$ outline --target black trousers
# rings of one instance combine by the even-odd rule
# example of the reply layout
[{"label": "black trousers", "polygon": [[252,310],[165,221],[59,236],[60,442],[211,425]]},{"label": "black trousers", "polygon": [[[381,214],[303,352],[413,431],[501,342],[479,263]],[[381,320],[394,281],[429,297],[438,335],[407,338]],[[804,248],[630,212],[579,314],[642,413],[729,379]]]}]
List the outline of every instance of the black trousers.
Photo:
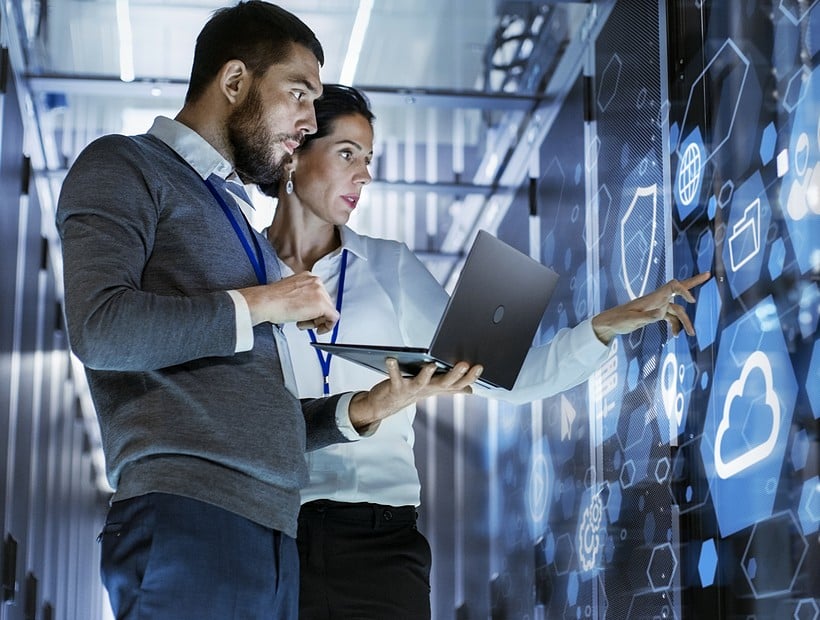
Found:
[{"label": "black trousers", "polygon": [[414,506],[394,507],[363,503],[343,503],[320,500],[303,505],[300,513],[297,543],[300,557],[300,619],[305,620],[426,620],[430,618],[430,578],[431,554],[429,544],[416,527],[416,511]]}]

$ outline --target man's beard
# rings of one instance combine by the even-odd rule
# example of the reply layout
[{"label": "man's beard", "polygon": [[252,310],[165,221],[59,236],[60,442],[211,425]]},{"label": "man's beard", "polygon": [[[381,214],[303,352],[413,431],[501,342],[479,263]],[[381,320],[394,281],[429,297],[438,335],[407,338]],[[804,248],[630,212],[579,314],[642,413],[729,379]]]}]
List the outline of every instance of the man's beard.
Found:
[{"label": "man's beard", "polygon": [[283,174],[284,164],[284,156],[278,152],[275,146],[287,140],[299,141],[300,137],[287,134],[272,135],[262,121],[263,109],[257,86],[253,85],[245,101],[230,115],[227,125],[228,139],[233,152],[235,170],[244,183],[252,183],[266,185],[277,183]]}]

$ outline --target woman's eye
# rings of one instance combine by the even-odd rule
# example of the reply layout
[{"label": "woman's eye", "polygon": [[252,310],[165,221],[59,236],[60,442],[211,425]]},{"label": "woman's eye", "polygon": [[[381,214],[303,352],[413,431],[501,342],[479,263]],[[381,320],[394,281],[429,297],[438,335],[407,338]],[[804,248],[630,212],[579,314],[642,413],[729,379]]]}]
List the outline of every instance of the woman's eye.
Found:
[{"label": "woman's eye", "polygon": [[349,151],[342,151],[340,154],[342,158],[349,161],[352,157],[352,153]]},{"label": "woman's eye", "polygon": [[294,92],[293,95],[296,100],[300,102],[304,95],[304,93],[303,92]]}]

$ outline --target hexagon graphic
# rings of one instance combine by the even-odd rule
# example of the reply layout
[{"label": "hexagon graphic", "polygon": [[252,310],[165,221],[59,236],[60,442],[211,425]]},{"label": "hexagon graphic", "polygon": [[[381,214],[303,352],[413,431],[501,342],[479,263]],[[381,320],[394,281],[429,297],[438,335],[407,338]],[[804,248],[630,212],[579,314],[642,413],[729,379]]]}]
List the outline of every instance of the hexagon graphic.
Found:
[{"label": "hexagon graphic", "polygon": [[560,536],[556,541],[555,556],[553,563],[557,575],[563,575],[568,573],[574,554],[574,549],[570,535],[566,533]]},{"label": "hexagon graphic", "polygon": [[[716,108],[720,110],[720,117],[730,119],[728,123],[722,124],[712,137],[711,151],[703,161],[704,165],[726,144],[733,130],[740,102],[743,97],[749,71],[750,62],[735,43],[729,38],[710,60],[702,72],[693,82],[690,90],[682,127],[689,128],[687,121],[698,114],[693,105],[706,92],[719,93]],[[678,157],[682,157],[682,143],[677,146]]]},{"label": "hexagon graphic", "polygon": [[602,112],[606,110],[611,103],[617,93],[620,78],[623,66],[623,63],[618,55],[614,54],[605,68],[602,73],[599,87],[597,105]]},{"label": "hexagon graphic", "polygon": [[782,211],[801,274],[820,267],[820,218],[820,131],[818,127],[820,92],[820,68],[814,68],[805,85],[807,96],[801,97],[796,104],[788,153],[793,160],[780,185],[780,203],[783,207]]},{"label": "hexagon graphic", "polygon": [[769,316],[778,316],[773,300],[769,296],[724,330],[721,337],[700,449],[722,537],[727,536],[769,516],[774,504],[776,485],[783,461],[798,387],[781,329],[769,321]]},{"label": "hexagon graphic", "polygon": [[698,571],[703,588],[711,586],[714,582],[717,564],[717,553],[714,539],[710,538],[702,543],[698,564]]},{"label": "hexagon graphic", "polygon": [[671,543],[665,543],[661,545],[653,548],[649,563],[647,567],[647,575],[652,591],[655,592],[670,589],[678,565],[678,561],[673,550]]},{"label": "hexagon graphic", "polygon": [[798,2],[798,0],[780,0],[779,5],[779,9],[789,20],[794,25],[798,25],[811,11],[813,7],[817,4],[818,0],[814,0],[807,7],[805,2]]},{"label": "hexagon graphic", "polygon": [[772,280],[776,280],[782,274],[786,255],[785,244],[782,238],[778,238],[772,243],[768,265],[768,270]]},{"label": "hexagon graphic", "polygon": [[[815,341],[813,346],[806,384],[808,386],[816,386],[820,385],[820,339]],[[807,389],[809,403],[815,419],[820,418],[820,389]]]},{"label": "hexagon graphic", "polygon": [[806,535],[812,534],[820,529],[820,478],[816,476],[807,480],[803,484],[798,512],[799,517],[803,533]]},{"label": "hexagon graphic", "polygon": [[801,599],[796,606],[793,616],[794,620],[817,620],[820,616],[820,607],[814,599]]},{"label": "hexagon graphic", "polygon": [[721,312],[722,302],[716,278],[711,278],[701,288],[695,310],[694,326],[696,331],[696,338],[700,351],[714,343],[717,332],[718,320]]},{"label": "hexagon graphic", "polygon": [[774,123],[770,122],[764,129],[761,139],[761,143],[759,151],[761,162],[765,165],[771,161],[773,157],[776,144],[777,132]]},{"label": "hexagon graphic", "polygon": [[[755,598],[769,598],[790,593],[808,550],[808,544],[802,535],[791,511],[783,511],[768,519],[755,524],[741,560],[741,568]],[[791,553],[782,553],[783,548],[791,549]]]},{"label": "hexagon graphic", "polygon": [[695,384],[696,372],[689,347],[688,339],[681,337],[667,339],[660,356],[660,365],[655,390],[655,401],[658,414],[656,418],[660,437],[663,442],[669,442],[672,437],[676,437],[684,430],[691,394]]},{"label": "hexagon graphic", "polygon": [[726,240],[723,246],[723,260],[730,289],[734,297],[738,297],[758,282],[764,261],[765,234],[771,221],[771,208],[768,202],[760,173],[756,172],[742,185],[736,189],[733,195],[726,235]]},{"label": "hexagon graphic", "polygon": [[699,197],[703,178],[703,171],[706,159],[706,150],[699,127],[696,127],[686,138],[681,146],[681,154],[678,161],[677,175],[674,185],[674,195],[679,216],[682,221],[700,205]]},{"label": "hexagon graphic", "polygon": [[805,429],[800,429],[795,435],[791,451],[791,460],[795,471],[800,471],[806,466],[810,445],[807,433],[806,433]]},{"label": "hexagon graphic", "polygon": [[792,74],[786,87],[786,93],[783,97],[783,107],[791,113],[801,104],[806,97],[807,88],[806,87],[806,70],[801,67]]},{"label": "hexagon graphic", "polygon": [[816,283],[802,285],[803,289],[800,297],[799,308],[799,321],[801,334],[805,339],[809,339],[816,333],[820,316],[820,291]]},{"label": "hexagon graphic", "polygon": [[706,229],[698,236],[697,249],[697,264],[699,272],[703,272],[711,270],[715,249],[714,239],[710,230]]}]

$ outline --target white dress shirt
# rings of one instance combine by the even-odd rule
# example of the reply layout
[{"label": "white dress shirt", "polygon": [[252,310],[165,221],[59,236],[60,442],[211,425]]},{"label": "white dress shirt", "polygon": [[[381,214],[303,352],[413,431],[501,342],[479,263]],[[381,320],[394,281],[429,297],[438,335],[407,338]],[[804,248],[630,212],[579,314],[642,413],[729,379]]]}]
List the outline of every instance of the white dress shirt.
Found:
[{"label": "white dress shirt", "polygon": [[[323,280],[332,300],[336,300],[343,248],[349,250],[337,342],[424,347],[429,346],[448,299],[447,293],[407,246],[399,242],[362,236],[347,227],[341,227],[342,247],[317,261],[311,271]],[[302,493],[302,503],[320,499],[329,499],[342,502],[369,502],[394,506],[418,505],[420,501],[420,484],[413,455],[415,406],[407,408],[384,420],[373,434],[354,443],[332,445],[306,454],[311,480]],[[473,387],[476,394],[521,403],[542,399],[584,381],[606,357],[608,350],[595,336],[588,320],[575,328],[560,330],[551,344],[531,348],[513,391]],[[285,327],[300,397],[322,396],[323,378],[320,364],[308,334],[290,324]],[[365,390],[385,379],[384,375],[338,357],[332,357],[329,377],[330,392]],[[293,274],[292,270],[282,263],[283,276]],[[331,334],[316,336],[319,341],[330,341]]]}]

